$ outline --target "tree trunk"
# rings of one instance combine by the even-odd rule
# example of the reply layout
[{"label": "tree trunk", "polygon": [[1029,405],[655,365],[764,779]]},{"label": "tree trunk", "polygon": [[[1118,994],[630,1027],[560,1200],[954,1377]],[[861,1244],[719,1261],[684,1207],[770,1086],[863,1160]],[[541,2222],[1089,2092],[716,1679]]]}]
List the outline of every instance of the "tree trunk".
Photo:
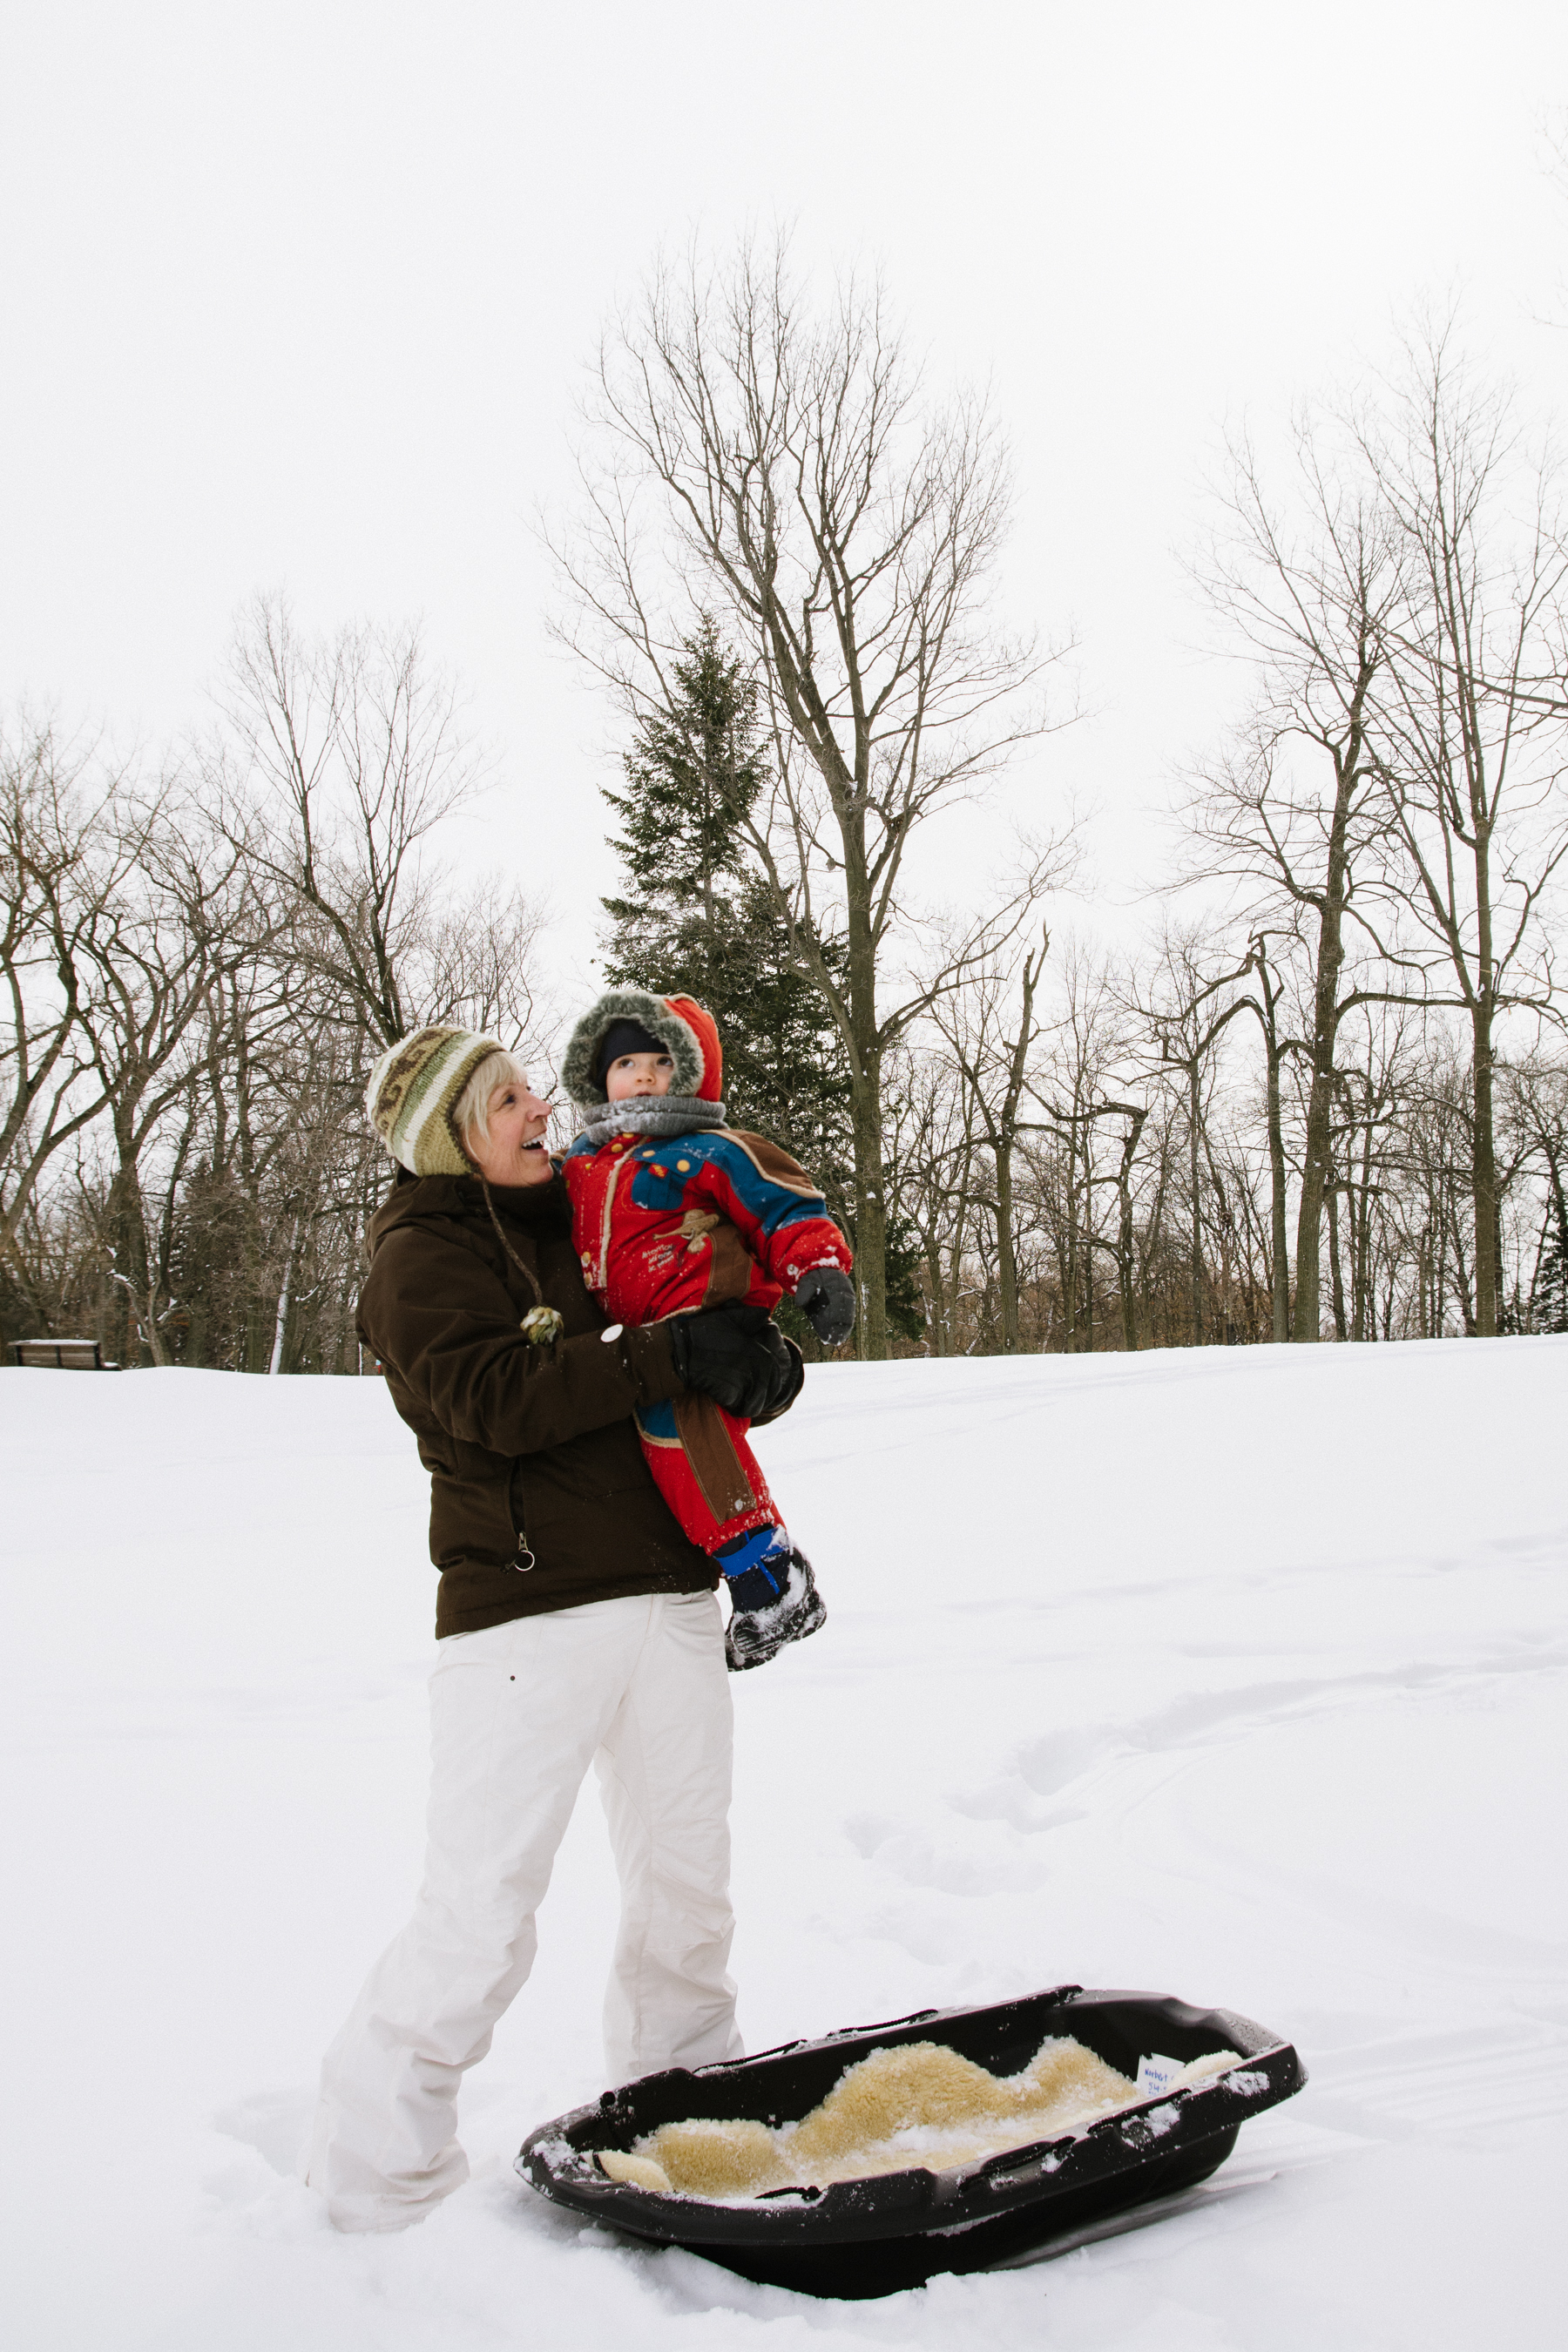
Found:
[{"label": "tree trunk", "polygon": [[931,1300],[929,1317],[931,1353],[942,1359],[951,1353],[948,1326],[948,1314],[941,1258],[933,1227],[927,1236],[925,1255]]},{"label": "tree trunk", "polygon": [[128,1133],[120,1136],[120,1164],[111,1190],[109,1224],[116,1267],[121,1278],[123,1342],[115,1350],[121,1361],[130,1365],[136,1360],[138,1339],[144,1339],[154,1365],[164,1365],[168,1360],[159,1332],[146,1241],[145,1213],[140,1188],[139,1169]]},{"label": "tree trunk", "polygon": [[1191,1344],[1196,1347],[1202,1343],[1202,1291],[1203,1273],[1201,1202],[1199,1164],[1200,1092],[1198,1065],[1195,1055],[1189,1066],[1189,1176],[1191,1190]]},{"label": "tree trunk", "polygon": [[1267,1110],[1268,1138],[1271,1173],[1272,1308],[1272,1339],[1278,1345],[1289,1340],[1289,1271],[1287,1234],[1287,1178],[1280,1102],[1280,1056],[1271,1038],[1268,1044]]},{"label": "tree trunk", "polygon": [[1376,1321],[1373,1250],[1373,1107],[1369,1105],[1362,1142],[1360,1181],[1354,1192],[1347,1192],[1346,1199],[1352,1209],[1352,1330],[1356,1340],[1371,1341],[1376,1338]]},{"label": "tree trunk", "polygon": [[1315,1342],[1321,1336],[1321,1241],[1325,1192],[1329,1181],[1334,1062],[1338,1021],[1338,982],[1342,956],[1340,906],[1331,899],[1325,903],[1321,917],[1312,1046],[1312,1076],[1309,1100],[1297,1237],[1295,1339],[1299,1343]]},{"label": "tree trunk", "polygon": [[873,1080],[858,1080],[852,1087],[852,1115],[855,1165],[856,1244],[855,1276],[858,1297],[858,1355],[864,1360],[885,1360],[888,1354],[885,1267],[886,1222],[879,1086]]},{"label": "tree trunk", "polygon": [[1333,749],[1336,785],[1320,912],[1320,933],[1313,1009],[1312,1066],[1297,1240],[1295,1339],[1300,1342],[1317,1341],[1321,1329],[1321,1239],[1324,1191],[1329,1180],[1331,1118],[1340,1005],[1340,979],[1344,960],[1343,922],[1349,890],[1349,831],[1352,808],[1361,778],[1362,698],[1372,675],[1364,651],[1346,749]]},{"label": "tree trunk", "polygon": [[886,1297],[886,1206],[881,1090],[882,1045],[878,1033],[875,946],[864,845],[853,820],[845,829],[847,946],[847,1005],[851,1034],[847,1040],[850,1072],[856,1220],[857,1355],[865,1361],[888,1359]]},{"label": "tree trunk", "polygon": [[1131,1262],[1132,1244],[1130,1206],[1121,1214],[1118,1270],[1123,1346],[1125,1352],[1136,1352],[1138,1348],[1134,1292]]},{"label": "tree trunk", "polygon": [[277,1309],[271,1354],[268,1369],[269,1376],[277,1376],[280,1372],[288,1316],[294,1259],[299,1234],[300,1220],[297,1214],[293,1222],[285,1260],[282,1280]]},{"label": "tree trunk", "polygon": [[963,1249],[965,1219],[961,1213],[950,1251],[946,1297],[948,1303],[948,1333],[946,1351],[950,1357],[958,1355],[958,1308],[961,1297]]},{"label": "tree trunk", "polygon": [[1019,1347],[1019,1307],[1014,1227],[1014,1191],[1011,1145],[999,1142],[993,1147],[996,1184],[996,1214],[1002,1352],[1016,1353]]},{"label": "tree trunk", "polygon": [[1473,1051],[1473,1203],[1475,1243],[1475,1336],[1498,1336],[1500,1271],[1497,1239],[1500,1212],[1496,1169],[1494,1108],[1494,981],[1489,898],[1489,843],[1479,827],[1475,853],[1478,923],[1478,988],[1471,1007]]},{"label": "tree trunk", "polygon": [[1119,1232],[1117,1258],[1123,1346],[1126,1352],[1137,1352],[1138,1342],[1134,1289],[1134,1260],[1135,1242],[1131,1174],[1146,1113],[1132,1113],[1124,1140],[1118,1175]]},{"label": "tree trunk", "polygon": [[1326,1200],[1330,1248],[1331,1304],[1337,1341],[1343,1343],[1349,1337],[1340,1246],[1339,1218],[1339,1187],[1331,1181],[1326,1191]]}]

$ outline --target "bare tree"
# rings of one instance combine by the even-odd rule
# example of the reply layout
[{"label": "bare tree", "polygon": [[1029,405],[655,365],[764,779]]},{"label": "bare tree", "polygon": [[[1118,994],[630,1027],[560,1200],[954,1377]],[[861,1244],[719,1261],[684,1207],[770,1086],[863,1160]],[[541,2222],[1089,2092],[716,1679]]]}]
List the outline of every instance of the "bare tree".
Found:
[{"label": "bare tree", "polygon": [[162,1306],[156,1254],[149,1250],[147,1167],[168,1116],[174,1114],[177,1131],[165,1146],[164,1192],[172,1199],[195,1140],[214,988],[221,973],[245,958],[238,853],[208,825],[192,795],[166,782],[148,795],[135,813],[138,850],[135,872],[105,911],[91,945],[96,984],[81,1003],[79,1021],[101,1100],[111,1168],[98,1222],[115,1280],[122,1293],[122,1351],[131,1360],[138,1330],[156,1364],[167,1360],[158,1331]]},{"label": "bare tree", "polygon": [[[1242,994],[1258,1023],[1265,1057],[1265,1128],[1270,1181],[1269,1240],[1271,1334],[1274,1344],[1285,1344],[1289,1337],[1290,1275],[1287,1236],[1288,1174],[1283,1126],[1281,1075],[1289,1041],[1281,1035],[1279,1015],[1285,983],[1273,953],[1277,941],[1266,927],[1260,927],[1249,941],[1247,966],[1252,983]],[[1292,943],[1296,935],[1292,927],[1285,938]]]},{"label": "bare tree", "polygon": [[0,966],[5,988],[0,1034],[0,1247],[26,1288],[26,1270],[16,1251],[16,1237],[53,1160],[102,1113],[107,1098],[84,1018],[101,977],[101,950],[143,845],[142,814],[128,801],[121,774],[89,774],[85,758],[64,751],[46,726],[0,744]]},{"label": "bare tree", "polygon": [[226,730],[204,755],[198,791],[180,773],[143,780],[63,751],[47,730],[21,730],[0,751],[0,1310],[10,1331],[79,1314],[126,1358],[222,1362],[254,1370],[341,1367],[351,1346],[359,1235],[383,1181],[359,1109],[366,1064],[388,1036],[428,1018],[486,1028],[523,1045],[537,1024],[532,991],[538,905],[493,879],[454,888],[427,862],[433,830],[478,777],[449,688],[425,675],[413,640],[360,630],[326,644],[303,641],[281,605],[260,604],[241,636]]},{"label": "bare tree", "polygon": [[992,986],[996,975],[984,974],[967,1004],[952,998],[937,1018],[964,1083],[980,1134],[989,1153],[994,1182],[1002,1352],[1016,1353],[1019,1345],[1019,1310],[1014,1164],[1019,1136],[1028,1056],[1036,1027],[1034,995],[1049,940],[1043,934],[1039,946],[1026,952],[1016,975],[1018,992],[1016,1017],[1006,1024],[1017,1032],[1012,1039],[996,1034],[999,1016],[1005,1020]]},{"label": "bare tree", "polygon": [[[1020,1346],[1019,1288],[1015,1161],[1021,1138],[1036,1122],[1024,1115],[1035,1107],[1031,1080],[1042,1018],[1037,996],[1050,946],[1049,921],[1041,924],[1037,936],[1024,922],[1002,928],[988,953],[971,958],[959,944],[948,941],[938,963],[941,971],[966,973],[957,986],[933,985],[931,1016],[968,1104],[970,1133],[989,1157],[993,1177],[1001,1350],[1014,1354]],[[1064,852],[1048,878],[1065,880],[1068,863]],[[1034,870],[1036,887],[1048,877],[1037,865]],[[1022,900],[1019,911],[1037,912],[1031,900]]]},{"label": "bare tree", "polygon": [[959,1350],[959,1307],[964,1259],[977,1201],[976,1163],[977,1141],[973,1102],[945,1055],[914,1050],[906,1043],[889,1056],[885,1071],[884,1118],[890,1210],[920,1243],[924,1278],[927,1346],[933,1356],[950,1357]]},{"label": "bare tree", "polygon": [[[725,269],[659,267],[604,340],[588,406],[583,523],[555,551],[574,597],[576,618],[565,634],[642,717],[676,708],[672,666],[693,612],[718,612],[755,664],[773,732],[773,787],[741,815],[745,836],[844,1043],[850,1075],[862,1352],[887,1353],[882,1090],[885,1059],[910,1027],[988,950],[988,937],[957,940],[948,971],[916,982],[895,971],[911,847],[928,822],[977,785],[1046,723],[1033,688],[1052,656],[998,625],[992,606],[995,563],[1011,507],[1006,451],[980,399],[928,400],[880,287],[844,278],[822,312],[814,314],[791,276],[784,240],[764,252],[746,243]],[[822,952],[827,940],[842,941],[842,966]]]},{"label": "bare tree", "polygon": [[[1331,1178],[1328,1196],[1331,1222],[1331,1301],[1337,1338],[1366,1341],[1375,1339],[1374,1284],[1378,1257],[1388,1249],[1382,1203],[1388,1186],[1390,1158],[1413,1080],[1417,1017],[1411,1007],[1397,1005],[1366,1005],[1341,1026],[1334,1124],[1331,1139]],[[1343,1275],[1347,1263],[1350,1273],[1348,1294]]]},{"label": "bare tree", "polygon": [[468,890],[450,893],[431,909],[415,963],[418,1020],[447,1022],[495,1035],[525,1052],[538,1049],[541,1012],[537,997],[539,944],[546,919],[542,902],[489,876]]},{"label": "bare tree", "polygon": [[1533,1250],[1529,1296],[1531,1328],[1568,1328],[1568,1068],[1538,1054],[1527,1057],[1509,1072],[1510,1122],[1542,1171],[1542,1194]]},{"label": "bare tree", "polygon": [[1402,896],[1471,1032],[1475,1332],[1490,1337],[1500,1329],[1499,1182],[1494,1097],[1498,1020],[1511,1008],[1552,1012],[1552,943],[1541,916],[1568,843],[1562,776],[1568,700],[1563,693],[1562,600],[1568,579],[1568,541],[1550,464],[1524,456],[1504,397],[1476,388],[1452,356],[1446,331],[1412,353],[1408,379],[1392,415],[1363,441],[1380,499],[1402,538],[1401,598],[1379,621],[1384,654],[1379,687],[1380,769],[1397,835]]},{"label": "bare tree", "polygon": [[1247,1007],[1235,984],[1250,966],[1250,958],[1236,971],[1206,982],[1203,976],[1203,940],[1194,929],[1181,929],[1166,925],[1153,986],[1138,1007],[1152,1031],[1162,1068],[1181,1074],[1184,1099],[1189,1227],[1188,1275],[1192,1345],[1203,1344],[1205,1299],[1207,1287],[1203,1209],[1208,1100],[1213,1088],[1215,1047],[1235,1018]]},{"label": "bare tree", "polygon": [[[1131,1324],[1132,1170],[1148,1108],[1121,1099],[1127,1071],[1126,1006],[1107,965],[1071,942],[1063,957],[1056,1015],[1047,1025],[1043,1050],[1028,1070],[1027,1087],[1038,1117],[1017,1127],[1051,1137],[1054,1149],[1031,1154],[1036,1185],[1042,1192],[1053,1236],[1063,1314],[1063,1347],[1091,1352],[1096,1333],[1096,1251],[1110,1255],[1117,1270],[1124,1345]],[[1110,1175],[1102,1160],[1100,1138],[1113,1120],[1124,1120],[1121,1162]],[[1118,1234],[1114,1242],[1103,1233],[1098,1195],[1112,1189],[1118,1202]]]},{"label": "bare tree", "polygon": [[[437,825],[472,797],[483,780],[483,762],[463,727],[457,689],[424,664],[416,631],[345,630],[330,642],[302,635],[283,599],[258,599],[240,628],[222,706],[226,731],[213,756],[228,828],[254,872],[279,891],[292,933],[289,953],[329,988],[380,1049],[427,1018],[414,966],[438,918],[424,848]],[[455,946],[448,935],[438,958],[443,973],[452,970]]]},{"label": "bare tree", "polygon": [[[1294,427],[1295,493],[1289,521],[1266,490],[1256,452],[1244,441],[1232,449],[1226,525],[1199,572],[1205,591],[1258,664],[1258,698],[1240,743],[1229,757],[1198,771],[1185,817],[1203,851],[1205,879],[1217,873],[1237,884],[1249,932],[1315,924],[1305,1036],[1284,1043],[1306,1055],[1310,1069],[1297,1227],[1294,1339],[1315,1341],[1321,1328],[1321,1238],[1330,1160],[1338,1026],[1349,1010],[1387,992],[1354,975],[1356,942],[1384,959],[1390,951],[1377,902],[1375,853],[1390,822],[1373,730],[1375,686],[1389,656],[1388,629],[1403,596],[1402,538],[1364,473],[1352,436],[1326,446],[1327,428],[1308,414]],[[1276,1239],[1276,1299],[1287,1276]],[[1276,1087],[1281,1044],[1275,1034],[1270,1048]],[[1253,1006],[1270,1028],[1273,1004]]]}]

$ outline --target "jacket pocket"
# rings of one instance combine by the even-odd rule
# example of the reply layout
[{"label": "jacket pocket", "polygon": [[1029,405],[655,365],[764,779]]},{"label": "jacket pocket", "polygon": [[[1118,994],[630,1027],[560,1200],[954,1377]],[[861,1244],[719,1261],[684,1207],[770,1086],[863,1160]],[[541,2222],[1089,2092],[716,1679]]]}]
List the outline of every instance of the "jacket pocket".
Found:
[{"label": "jacket pocket", "polygon": [[499,1567],[511,1567],[518,1552],[518,1534],[510,1506],[509,1468],[503,1468],[484,1479],[469,1475],[459,1479],[438,1472],[432,1478],[431,1549],[434,1560],[444,1569],[470,1561]]}]

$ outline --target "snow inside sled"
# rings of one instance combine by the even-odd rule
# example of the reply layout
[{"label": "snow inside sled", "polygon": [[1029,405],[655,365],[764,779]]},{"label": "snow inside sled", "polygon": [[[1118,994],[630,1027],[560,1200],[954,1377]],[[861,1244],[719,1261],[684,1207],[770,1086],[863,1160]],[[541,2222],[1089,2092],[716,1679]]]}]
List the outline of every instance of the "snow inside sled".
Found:
[{"label": "snow inside sled", "polygon": [[[531,2132],[515,2162],[519,2173],[545,2196],[637,2239],[684,2247],[752,2280],[823,2296],[863,2299],[919,2284],[938,2273],[976,2270],[1015,2258],[1133,2206],[1182,2192],[1211,2175],[1231,2152],[1242,2121],[1295,2094],[1307,2078],[1295,2049],[1265,2028],[1226,2011],[1205,2011],[1161,1995],[1064,1986],[1001,2005],[937,2011],[793,2044],[737,2063],[666,2071],[628,2084]],[[599,2155],[658,2185],[660,2168],[632,2154],[666,2128],[698,2117],[795,2133],[841,2092],[847,2070],[900,2048],[972,2062],[1008,2083],[1025,2076],[1055,2037],[1080,2046],[1083,2063],[1137,2079],[1141,2061],[1160,2057],[1186,2067],[1219,2053],[1235,2053],[1225,2071],[1148,2095],[987,2157],[942,2166],[929,2158],[869,2176],[725,2197],[609,2178]]]}]

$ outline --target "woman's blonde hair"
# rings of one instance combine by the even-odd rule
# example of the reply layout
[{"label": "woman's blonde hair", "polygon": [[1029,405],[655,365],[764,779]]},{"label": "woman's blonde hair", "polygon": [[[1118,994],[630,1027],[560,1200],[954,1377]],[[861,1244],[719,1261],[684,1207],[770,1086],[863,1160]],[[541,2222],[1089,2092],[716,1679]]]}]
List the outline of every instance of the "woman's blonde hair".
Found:
[{"label": "woman's blonde hair", "polygon": [[527,1074],[521,1063],[510,1052],[497,1049],[476,1066],[453,1107],[452,1121],[465,1148],[472,1136],[484,1148],[489,1141],[489,1111],[492,1095],[506,1085],[527,1086]]}]

